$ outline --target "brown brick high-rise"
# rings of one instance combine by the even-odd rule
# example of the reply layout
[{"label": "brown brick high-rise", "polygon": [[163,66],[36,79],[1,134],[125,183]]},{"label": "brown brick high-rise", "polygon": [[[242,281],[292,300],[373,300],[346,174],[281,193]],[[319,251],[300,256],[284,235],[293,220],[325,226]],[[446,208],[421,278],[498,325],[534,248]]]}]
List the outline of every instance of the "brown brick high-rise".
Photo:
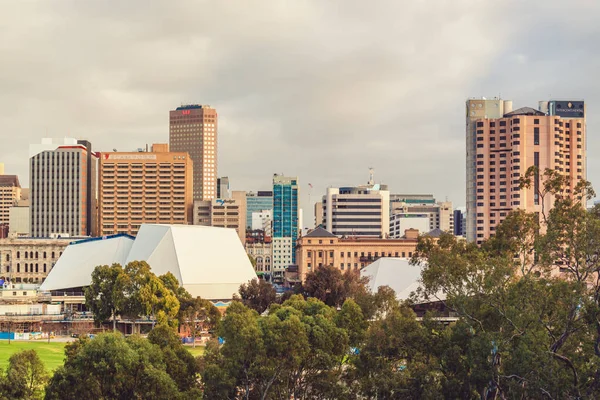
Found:
[{"label": "brown brick high-rise", "polygon": [[217,154],[218,120],[216,110],[207,105],[184,105],[170,112],[170,120],[169,143],[172,152],[188,152],[194,164],[193,185],[193,200],[210,200],[216,197],[217,175]]}]

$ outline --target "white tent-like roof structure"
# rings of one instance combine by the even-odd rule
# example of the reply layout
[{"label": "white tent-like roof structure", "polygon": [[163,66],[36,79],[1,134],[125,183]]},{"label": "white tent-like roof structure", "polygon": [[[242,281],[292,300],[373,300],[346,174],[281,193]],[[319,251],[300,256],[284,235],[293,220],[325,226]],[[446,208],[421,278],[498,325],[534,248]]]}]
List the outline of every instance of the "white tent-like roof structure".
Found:
[{"label": "white tent-like roof structure", "polygon": [[[361,277],[368,277],[369,281],[368,286],[371,292],[376,293],[381,286],[388,286],[395,291],[397,299],[401,301],[409,298],[412,292],[415,292],[421,285],[420,281],[422,268],[416,265],[411,265],[409,259],[403,258],[392,258],[387,257],[379,259],[361,270]],[[441,300],[446,299],[441,293],[436,296]]]},{"label": "white tent-like roof structure", "polygon": [[[129,246],[121,252],[111,251],[106,247],[101,247],[102,243],[115,241],[111,238],[104,240],[94,239],[90,240],[86,249],[76,247],[83,246],[78,243],[69,245],[42,285],[41,290],[57,290],[90,285],[92,272],[97,265],[111,264],[117,262],[124,266],[130,261],[146,261],[157,276],[170,272],[177,278],[182,286],[194,297],[199,296],[211,300],[229,300],[238,290],[240,285],[257,277],[235,229],[182,225],[142,224],[135,241],[129,237]],[[82,263],[82,257],[89,261]],[[69,250],[74,247],[77,251]]]},{"label": "white tent-like roof structure", "polygon": [[148,262],[155,274],[160,275],[170,271],[191,295],[213,300],[231,299],[234,293],[238,292],[240,285],[256,278],[256,274],[236,231],[232,229],[201,226],[179,225],[158,225],[146,224],[141,227],[126,262],[141,260]]},{"label": "white tent-like roof structure", "polygon": [[43,283],[40,289],[50,291],[80,287],[89,285],[91,281],[91,275],[96,266],[103,265],[110,265],[117,263],[124,265],[126,259],[132,247],[134,239],[131,235],[119,234],[118,235],[88,239],[73,242],[67,246]]}]

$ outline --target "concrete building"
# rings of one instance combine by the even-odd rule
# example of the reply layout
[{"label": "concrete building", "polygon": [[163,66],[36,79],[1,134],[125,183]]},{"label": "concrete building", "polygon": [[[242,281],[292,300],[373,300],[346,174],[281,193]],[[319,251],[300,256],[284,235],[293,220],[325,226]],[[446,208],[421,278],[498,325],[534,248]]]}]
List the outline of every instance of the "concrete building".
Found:
[{"label": "concrete building", "polygon": [[385,238],[389,237],[390,219],[389,192],[386,185],[375,184],[371,178],[368,184],[354,187],[327,188],[326,195],[322,198],[324,227],[328,231],[337,236],[358,237],[376,237]]},{"label": "concrete building", "polygon": [[136,235],[141,225],[145,223],[192,224],[193,191],[193,163],[187,152],[169,152],[168,144],[154,144],[149,152],[100,152],[99,181],[99,230],[101,236],[122,233]]},{"label": "concrete building", "polygon": [[431,231],[430,226],[430,215],[426,213],[418,214],[420,213],[395,213],[390,218],[390,238],[401,238],[407,229],[416,229],[422,232],[427,232]]},{"label": "concrete building", "polygon": [[9,209],[9,237],[30,237],[30,205],[22,205],[28,203],[28,201],[19,200],[17,204]]},{"label": "concrete building", "polygon": [[286,268],[291,265],[294,264],[292,252],[294,251],[294,248],[291,237],[274,237],[272,240],[272,261],[273,281],[282,283],[284,273]]},{"label": "concrete building", "polygon": [[0,174],[0,238],[8,236],[8,232],[10,231],[10,218],[9,211],[21,198],[21,188],[18,177],[15,175],[6,175]]},{"label": "concrete building", "polygon": [[[273,176],[273,238],[291,238],[291,262],[288,264],[296,264],[296,259],[295,252],[299,229],[299,186],[297,177],[288,177],[277,174]],[[287,243],[287,240],[282,240],[281,244]]]},{"label": "concrete building", "polygon": [[471,242],[476,240],[476,225],[477,181],[477,161],[476,157],[477,153],[477,146],[476,121],[483,118],[501,118],[504,114],[512,111],[512,101],[498,98],[489,99],[483,98],[477,99],[473,98],[466,101],[466,190],[467,240]]},{"label": "concrete building", "polygon": [[227,199],[231,198],[230,184],[229,179],[228,177],[219,177],[221,178],[217,178],[217,198],[222,199]]},{"label": "concrete building", "polygon": [[245,211],[246,213],[246,193],[242,191],[233,191],[231,199],[217,199],[201,201],[194,201],[193,222],[194,225],[210,226],[235,229],[239,237],[242,244],[246,244],[246,229],[244,225],[246,218]]},{"label": "concrete building", "polygon": [[188,152],[194,164],[193,179],[193,200],[210,200],[217,198],[218,132],[218,116],[216,110],[206,105],[185,105],[170,111],[170,123],[169,144],[172,152]]},{"label": "concrete building", "polygon": [[546,213],[553,207],[554,197],[548,193],[541,199],[540,178],[535,179],[530,189],[520,187],[519,178],[532,166],[536,166],[541,171],[549,168],[568,178],[568,185],[564,189],[567,194],[571,193],[579,181],[586,178],[586,133],[585,106],[583,101],[550,102],[554,113],[558,112],[568,116],[548,115],[541,111],[526,107],[505,113],[499,118],[482,117],[472,122],[476,137],[475,165],[471,168],[476,180],[476,204],[467,204],[467,224],[474,215],[475,240],[480,243],[494,233],[496,227],[512,209],[522,209],[528,212]]},{"label": "concrete building", "polygon": [[256,193],[252,192],[248,192],[246,198],[246,202],[247,206],[246,213],[247,216],[246,225],[247,228],[251,228],[252,224],[252,215],[254,212],[258,212],[262,210],[273,210],[273,191],[259,191]]},{"label": "concrete building", "polygon": [[252,213],[252,219],[251,230],[263,230],[265,233],[265,235],[271,237],[272,235],[272,210],[263,210]]},{"label": "concrete building", "polygon": [[262,273],[265,275],[271,276],[270,275],[272,271],[273,244],[270,240],[267,242],[247,243],[245,247],[247,253],[253,257],[256,262],[256,266],[255,269],[257,273]]},{"label": "concrete building", "polygon": [[[394,220],[394,227],[390,224],[390,237],[394,238],[401,237],[405,229],[418,229],[422,232],[427,232],[436,229],[452,233],[454,229],[454,219],[452,203],[447,201],[443,202],[436,202],[435,198],[430,194],[392,194],[390,197],[390,218]],[[426,214],[429,219],[429,225],[428,229],[424,229],[421,218]],[[398,229],[399,222],[403,222],[402,229]]]},{"label": "concrete building", "polygon": [[419,230],[407,230],[403,238],[395,239],[365,238],[366,237],[341,238],[321,228],[317,228],[308,234],[298,239],[297,257],[298,263],[298,271],[300,279],[304,281],[307,273],[323,266],[330,265],[339,268],[342,272],[357,271],[380,258],[385,257],[412,257],[418,242]]},{"label": "concrete building", "polygon": [[0,278],[6,278],[11,281],[17,283],[29,281],[37,283],[42,283],[66,247],[76,239],[72,238],[7,238],[5,239],[0,239]]},{"label": "concrete building", "polygon": [[36,237],[48,237],[54,234],[77,236],[88,236],[96,234],[97,222],[97,155],[93,153],[91,143],[85,140],[78,140],[70,138],[62,139],[43,139],[41,144],[30,145],[30,193],[31,205],[30,210],[31,236]]},{"label": "concrete building", "polygon": [[314,228],[316,228],[323,225],[324,223],[323,205],[322,201],[321,201],[314,203]]}]

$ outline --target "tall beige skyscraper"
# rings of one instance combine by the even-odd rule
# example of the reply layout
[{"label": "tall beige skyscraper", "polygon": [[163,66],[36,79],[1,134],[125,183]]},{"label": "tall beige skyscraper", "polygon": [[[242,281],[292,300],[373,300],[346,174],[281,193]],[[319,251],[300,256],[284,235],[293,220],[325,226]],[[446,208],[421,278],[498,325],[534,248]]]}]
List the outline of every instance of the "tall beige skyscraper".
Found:
[{"label": "tall beige skyscraper", "polygon": [[206,105],[193,105],[181,106],[170,112],[170,123],[169,144],[171,152],[188,152],[193,162],[193,200],[211,200],[217,197],[217,161],[218,116],[216,110]]},{"label": "tall beige skyscraper", "polygon": [[[467,129],[471,125],[475,144],[472,165],[467,164],[467,177],[473,176],[475,203],[467,201],[467,211],[469,219],[473,218],[472,229],[467,228],[467,235],[471,234],[478,243],[493,235],[497,225],[514,209],[522,209],[528,212],[548,212],[554,203],[554,197],[548,194],[543,200],[539,195],[541,182],[539,178],[535,179],[531,188],[520,188],[519,179],[531,166],[537,166],[542,173],[546,168],[555,170],[569,178],[566,192],[570,194],[580,179],[586,179],[586,131],[584,102],[580,100],[566,101],[540,102],[540,110],[525,107],[509,112],[505,111],[501,117],[481,117],[467,122]],[[467,107],[475,110],[480,109],[478,100],[468,100]]]}]

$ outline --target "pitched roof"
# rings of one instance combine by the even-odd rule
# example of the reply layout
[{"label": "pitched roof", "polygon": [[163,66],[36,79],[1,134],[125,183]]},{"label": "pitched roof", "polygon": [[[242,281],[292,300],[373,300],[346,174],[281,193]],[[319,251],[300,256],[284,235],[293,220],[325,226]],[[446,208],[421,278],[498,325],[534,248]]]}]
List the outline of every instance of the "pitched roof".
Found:
[{"label": "pitched roof", "polygon": [[305,237],[336,237],[336,236],[323,228],[319,226],[304,236]]},{"label": "pitched roof", "polygon": [[526,115],[535,116],[545,116],[546,114],[540,111],[530,107],[522,107],[511,112],[504,114],[505,117],[508,116]]},{"label": "pitched roof", "polygon": [[427,233],[426,236],[433,237],[439,237],[442,235],[443,231],[439,228],[435,228]]}]

